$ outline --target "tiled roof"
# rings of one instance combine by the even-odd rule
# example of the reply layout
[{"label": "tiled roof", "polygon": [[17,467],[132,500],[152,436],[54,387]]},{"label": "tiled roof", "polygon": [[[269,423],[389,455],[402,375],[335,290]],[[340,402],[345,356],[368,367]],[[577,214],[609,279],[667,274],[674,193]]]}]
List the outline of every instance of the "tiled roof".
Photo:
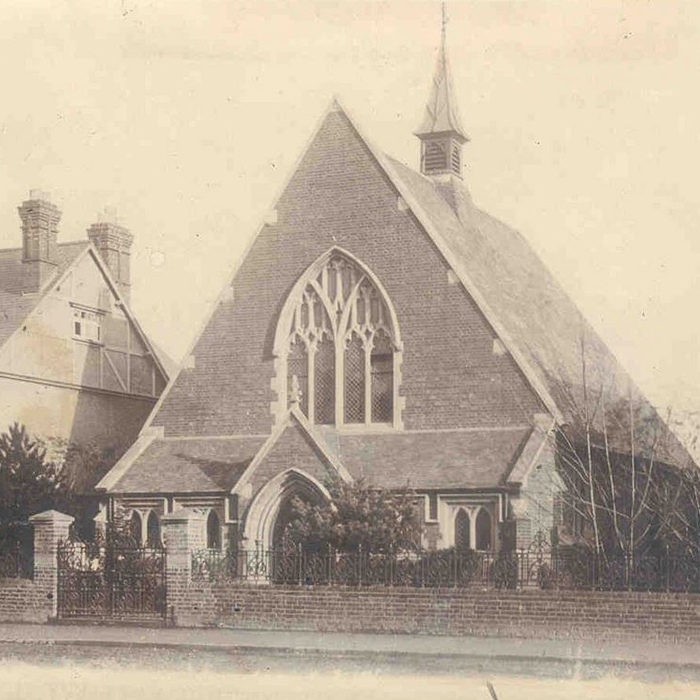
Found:
[{"label": "tiled roof", "polygon": [[354,478],[364,477],[371,486],[385,488],[399,488],[406,486],[417,489],[488,488],[504,485],[506,478],[532,431],[531,427],[475,430],[447,432],[442,431],[352,435],[338,436],[338,453],[341,461]]},{"label": "tiled roof", "polygon": [[116,493],[144,493],[227,492],[231,490],[266,439],[258,437],[229,438],[177,439],[154,440],[110,491]]},{"label": "tiled roof", "polygon": [[434,182],[389,156],[385,156],[405,187],[411,192],[460,263],[540,382],[548,391],[567,423],[583,405],[583,375],[582,346],[585,350],[588,391],[594,393],[605,387],[610,401],[627,399],[630,394],[647,415],[652,415],[664,432],[656,447],[657,456],[668,462],[685,465],[692,459],[672,432],[659,417],[624,369],[523,236],[513,229],[474,206],[463,184],[454,177],[448,182]]},{"label": "tiled roof", "polygon": [[[42,293],[22,295],[22,288],[22,248],[0,250],[0,346],[10,337],[39,302],[50,286],[45,287]],[[86,240],[58,244],[58,260],[56,280],[62,275],[79,255],[91,244]]]},{"label": "tiled roof", "polygon": [[[407,486],[418,489],[441,488],[469,489],[488,488],[504,485],[507,477],[532,431],[530,427],[442,432],[398,433],[351,435],[341,435],[327,442],[354,478],[364,477],[370,485],[380,488],[400,488]],[[158,439],[151,443],[116,484],[108,490],[113,493],[199,493],[228,492],[234,487],[265,441],[259,437],[237,437],[233,438]]]}]

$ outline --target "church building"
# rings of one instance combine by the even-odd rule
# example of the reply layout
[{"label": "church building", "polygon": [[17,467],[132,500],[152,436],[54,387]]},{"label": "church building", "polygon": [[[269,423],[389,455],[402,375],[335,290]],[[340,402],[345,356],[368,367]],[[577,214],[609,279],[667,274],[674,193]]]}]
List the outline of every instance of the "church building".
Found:
[{"label": "church building", "polygon": [[627,375],[520,233],[475,206],[464,179],[469,139],[460,118],[443,38],[424,116],[415,133],[420,166],[416,171],[379,150],[338,99],[333,100],[178,373],[172,378],[135,443],[99,485],[107,518],[119,504],[138,520],[154,519],[180,508],[206,511],[208,546],[276,547],[288,501],[295,495],[318,501],[329,497],[328,486],[333,480],[361,480],[375,488],[413,491],[420,505],[426,548],[459,546],[495,551],[506,546],[527,546],[536,533],[552,534],[561,524],[562,482],[556,469],[556,429],[566,423],[571,399],[581,388],[581,338],[585,334],[588,371],[613,374],[622,386]]}]

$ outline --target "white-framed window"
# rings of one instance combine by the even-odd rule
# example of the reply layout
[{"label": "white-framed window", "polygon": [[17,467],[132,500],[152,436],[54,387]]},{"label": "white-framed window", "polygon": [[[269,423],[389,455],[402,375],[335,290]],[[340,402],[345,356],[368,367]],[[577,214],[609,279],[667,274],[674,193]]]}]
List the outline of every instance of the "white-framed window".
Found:
[{"label": "white-framed window", "polygon": [[102,314],[95,311],[79,307],[73,307],[72,310],[72,334],[74,338],[98,343],[102,343],[102,332],[101,328],[102,322]]},{"label": "white-framed window", "polygon": [[366,268],[353,258],[337,250],[317,262],[296,285],[281,314],[275,344],[279,360],[278,375],[281,405],[285,407],[296,401],[311,423],[318,425],[352,426],[373,425],[397,425],[399,415],[397,411],[401,346],[395,314],[386,294],[378,281]]}]

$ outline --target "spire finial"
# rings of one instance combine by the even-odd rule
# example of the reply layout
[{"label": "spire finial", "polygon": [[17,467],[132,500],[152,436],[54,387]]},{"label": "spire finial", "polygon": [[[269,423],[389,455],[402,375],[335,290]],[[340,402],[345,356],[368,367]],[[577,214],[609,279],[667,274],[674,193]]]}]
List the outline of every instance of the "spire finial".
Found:
[{"label": "spire finial", "polygon": [[461,147],[468,139],[461,125],[451,80],[446,47],[446,29],[448,20],[445,0],[441,4],[441,44],[430,93],[424,117],[419,128],[415,133],[421,141],[421,173],[426,174],[455,174],[461,177]]},{"label": "spire finial", "polygon": [[444,52],[446,40],[446,28],[448,20],[446,7],[446,3],[444,0],[441,4],[442,17],[441,36],[441,45]]}]

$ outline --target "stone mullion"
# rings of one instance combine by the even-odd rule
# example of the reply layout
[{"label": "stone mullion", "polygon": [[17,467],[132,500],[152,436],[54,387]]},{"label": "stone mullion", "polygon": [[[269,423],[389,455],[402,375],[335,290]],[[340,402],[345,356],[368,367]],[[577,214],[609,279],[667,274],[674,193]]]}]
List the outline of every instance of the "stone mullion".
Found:
[{"label": "stone mullion", "polygon": [[345,341],[342,333],[339,331],[335,339],[334,348],[335,346],[335,418],[336,426],[340,426],[344,424],[344,400],[345,396],[344,392],[345,384],[344,380],[345,374]]},{"label": "stone mullion", "polygon": [[364,344],[365,356],[365,365],[364,369],[365,379],[364,385],[365,419],[365,424],[369,426],[372,422],[372,415],[371,394],[372,390],[371,373],[371,354],[372,342],[365,340]]},{"label": "stone mullion", "polygon": [[307,346],[307,387],[301,389],[308,391],[307,400],[307,416],[311,424],[315,424],[315,366],[316,344],[312,343]]},{"label": "stone mullion", "polygon": [[476,522],[479,512],[482,509],[479,507],[474,510],[470,510],[470,546],[473,550],[477,550],[476,529]]}]

